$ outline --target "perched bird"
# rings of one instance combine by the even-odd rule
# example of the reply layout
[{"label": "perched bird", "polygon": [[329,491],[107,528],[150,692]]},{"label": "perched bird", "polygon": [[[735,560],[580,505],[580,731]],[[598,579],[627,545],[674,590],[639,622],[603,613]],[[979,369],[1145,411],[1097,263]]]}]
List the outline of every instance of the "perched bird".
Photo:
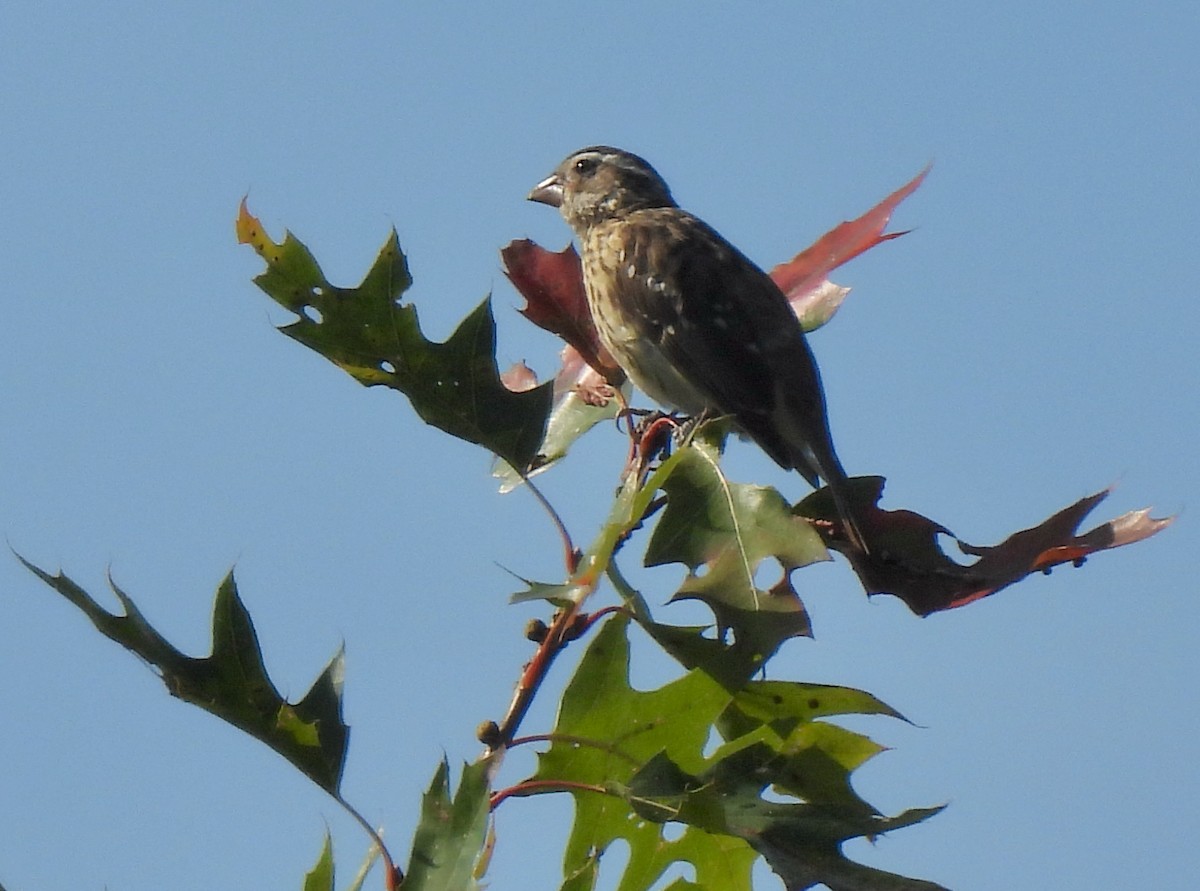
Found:
[{"label": "perched bird", "polygon": [[637,387],[658,403],[692,416],[729,416],[781,466],[799,471],[815,487],[823,480],[830,488],[849,539],[865,553],[867,547],[848,502],[845,473],[832,445],[819,371],[804,334],[784,294],[770,277],[709,225],[677,205],[662,177],[643,158],[610,146],[592,146],[571,154],[529,193],[528,199],[558,208],[578,238],[587,299],[601,341]]}]

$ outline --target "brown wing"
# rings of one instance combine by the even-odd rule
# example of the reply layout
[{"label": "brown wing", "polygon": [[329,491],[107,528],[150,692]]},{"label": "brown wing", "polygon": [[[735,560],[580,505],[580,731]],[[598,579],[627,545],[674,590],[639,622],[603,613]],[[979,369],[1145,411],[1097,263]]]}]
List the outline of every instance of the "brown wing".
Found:
[{"label": "brown wing", "polygon": [[626,220],[626,234],[636,233],[625,246],[630,261],[649,278],[648,286],[629,289],[641,313],[652,323],[646,334],[657,337],[664,354],[700,389],[707,393],[715,410],[734,416],[740,425],[781,466],[798,469],[816,486],[817,479],[843,475],[832,449],[819,373],[810,349],[785,297],[768,276],[707,224],[685,212],[671,208],[636,212]]}]

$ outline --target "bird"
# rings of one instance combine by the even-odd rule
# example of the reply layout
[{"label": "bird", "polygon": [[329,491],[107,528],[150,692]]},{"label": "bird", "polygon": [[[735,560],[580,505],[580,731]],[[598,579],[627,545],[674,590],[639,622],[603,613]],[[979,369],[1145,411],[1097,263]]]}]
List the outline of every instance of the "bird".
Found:
[{"label": "bird", "polygon": [[571,153],[530,192],[527,199],[557,208],[577,238],[588,305],[601,342],[638,389],[659,404],[692,417],[730,416],[740,433],[752,439],[781,467],[801,473],[815,488],[823,481],[830,489],[847,538],[865,554],[869,553],[847,491],[847,475],[834,449],[819,370],[804,333],[784,294],[770,276],[708,224],[678,205],[661,175],[638,154],[599,144]]}]

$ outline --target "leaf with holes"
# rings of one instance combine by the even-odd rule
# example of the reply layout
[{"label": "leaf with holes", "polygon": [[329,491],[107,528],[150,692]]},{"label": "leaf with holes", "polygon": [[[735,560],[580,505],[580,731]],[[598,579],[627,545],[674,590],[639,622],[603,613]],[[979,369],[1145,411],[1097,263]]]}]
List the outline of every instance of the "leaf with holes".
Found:
[{"label": "leaf with holes", "polygon": [[542,788],[567,788],[574,798],[576,811],[564,858],[564,889],[592,889],[599,874],[601,859],[615,841],[624,840],[630,849],[620,887],[629,891],[650,888],[673,862],[688,861],[695,867],[697,883],[704,887],[749,891],[753,850],[743,841],[690,830],[668,841],[658,823],[635,818],[620,791],[643,765],[660,752],[667,751],[675,761],[695,771],[703,766],[702,752],[713,725],[730,701],[730,694],[703,672],[695,671],[650,693],[633,690],[629,684],[628,618],[620,617],[608,621],[590,644],[562,700],[550,748],[539,756],[538,769],[532,780]]},{"label": "leaf with holes", "polygon": [[421,331],[415,307],[399,299],[413,282],[394,230],[358,288],[341,288],[330,284],[307,248],[289,232],[279,245],[266,236],[259,221],[249,213],[243,200],[237,223],[239,241],[252,245],[268,266],[255,280],[259,287],[298,318],[280,330],[329,359],[366,386],[384,385],[406,394],[422,420],[452,435],[483,446],[521,470],[533,465],[542,440],[552,400],[551,384],[516,392],[504,386],[495,357],[495,324],[488,298],[469,314],[443,344],[428,340]]},{"label": "leaf with holes", "polygon": [[719,749],[704,770],[692,775],[664,753],[656,756],[631,779],[626,794],[638,814],[654,822],[682,822],[689,826],[745,840],[767,860],[791,890],[800,891],[819,885],[849,891],[931,891],[941,886],[869,868],[845,858],[840,847],[847,840],[863,837],[872,839],[885,832],[915,824],[939,812],[941,808],[910,809],[894,817],[885,817],[871,810],[855,812],[808,801],[763,799],[763,790],[773,785],[777,793],[794,791],[779,783],[779,777],[805,770],[810,764],[791,753],[781,755],[766,744],[757,743],[728,752]]},{"label": "leaf with holes", "polygon": [[[629,684],[628,617],[610,619],[589,646],[563,698],[549,749],[540,755],[537,773],[526,783],[508,791],[510,796],[566,790],[575,798],[576,813],[566,853],[564,890],[595,888],[603,857],[615,841],[624,840],[630,854],[619,887],[633,891],[654,887],[672,863],[691,862],[698,887],[748,890],[754,850],[776,860],[811,852],[823,858],[817,875],[832,876],[867,869],[842,857],[839,844],[849,838],[875,835],[923,819],[938,809],[911,810],[889,819],[858,797],[849,784],[850,773],[884,748],[866,737],[817,718],[854,713],[900,717],[895,711],[863,691],[821,685],[756,681],[733,693],[704,671],[696,670],[656,690],[636,691]],[[684,823],[683,833],[664,834],[667,822]],[[714,729],[724,741],[706,757]],[[770,785],[780,800],[767,802],[761,794]],[[933,887],[917,884],[897,884],[897,888]]]},{"label": "leaf with holes", "polygon": [[[724,661],[725,673],[732,674],[734,687],[754,673],[786,638],[811,634],[805,609],[790,581],[794,569],[830,558],[820,537],[807,520],[792,513],[789,504],[774,488],[729,482],[719,465],[721,424],[704,425],[690,443],[680,449],[674,469],[661,485],[668,501],[646,550],[645,564],[651,566],[682,562],[690,571],[672,599],[700,599],[714,611],[723,637],[730,628],[735,634]],[[769,589],[760,588],[757,578],[763,562],[773,558],[779,565],[781,576]]]}]

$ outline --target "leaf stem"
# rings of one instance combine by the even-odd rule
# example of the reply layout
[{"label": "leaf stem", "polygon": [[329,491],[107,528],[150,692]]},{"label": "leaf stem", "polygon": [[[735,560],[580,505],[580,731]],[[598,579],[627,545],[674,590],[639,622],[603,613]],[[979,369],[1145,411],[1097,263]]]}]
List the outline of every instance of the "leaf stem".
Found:
[{"label": "leaf stem", "polygon": [[573,540],[560,515],[549,500],[523,471],[517,470],[522,480],[549,516],[563,542],[564,554],[564,561],[568,575],[574,574],[580,558],[580,553],[573,544]]},{"label": "leaf stem", "polygon": [[494,793],[489,800],[490,807],[493,811],[505,800],[510,797],[522,797],[530,795],[564,791],[588,791],[600,794],[610,794],[609,790],[603,786],[598,785],[556,780],[528,780]]},{"label": "leaf stem", "polygon": [[331,792],[332,797],[338,802],[365,831],[379,851],[384,863],[385,875],[385,886],[388,891],[397,891],[404,879],[404,873],[394,862],[379,832],[348,802],[338,793]]},{"label": "leaf stem", "polygon": [[626,753],[613,744],[585,737],[570,734],[549,733],[545,734],[532,734],[513,739],[510,743],[510,747],[539,742],[560,742],[594,749],[615,755],[635,767],[640,767],[642,762]]}]

